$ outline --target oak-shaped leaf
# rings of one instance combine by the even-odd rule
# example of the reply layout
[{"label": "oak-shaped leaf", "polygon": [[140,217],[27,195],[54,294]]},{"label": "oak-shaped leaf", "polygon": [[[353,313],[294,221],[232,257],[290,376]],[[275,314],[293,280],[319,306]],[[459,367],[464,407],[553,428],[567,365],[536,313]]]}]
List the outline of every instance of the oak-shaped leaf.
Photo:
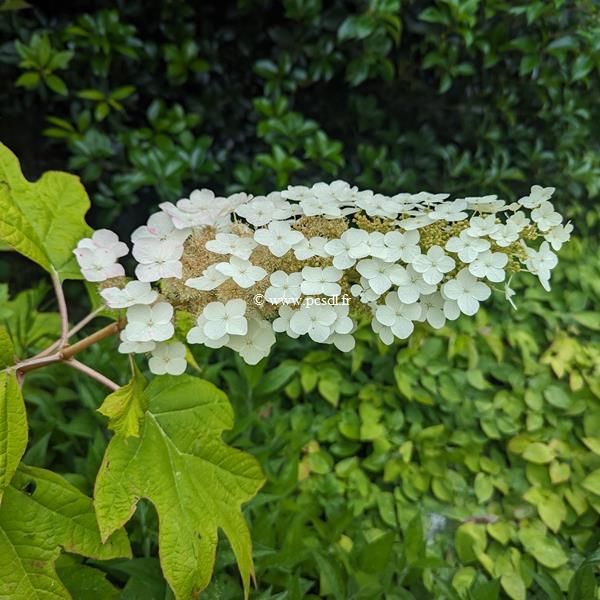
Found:
[{"label": "oak-shaped leaf", "polygon": [[27,445],[28,431],[26,412],[23,397],[13,369],[0,372],[0,505],[2,501],[4,492],[11,480],[19,464]]},{"label": "oak-shaped leaf", "polygon": [[125,530],[118,530],[104,543],[101,539],[91,500],[59,475],[43,469],[20,465],[6,491],[0,510],[0,598],[10,598],[14,600],[71,599],[70,594],[57,574],[55,563],[62,549],[67,552],[102,560],[132,555]]},{"label": "oak-shaped leaf", "polygon": [[17,157],[4,145],[0,143],[0,241],[37,263],[49,272],[57,271],[61,279],[82,279],[81,273],[72,252],[80,239],[89,235],[90,229],[83,219],[90,205],[88,196],[78,177],[67,173],[52,171],[45,172],[39,180],[31,182],[24,177]]},{"label": "oak-shaped leaf", "polygon": [[134,368],[133,377],[129,383],[107,396],[97,411],[109,418],[108,428],[125,437],[134,436],[139,436],[140,425],[146,409],[146,397],[144,393],[146,381],[134,362]]},{"label": "oak-shaped leaf", "polygon": [[108,446],[96,482],[94,503],[103,540],[130,519],[140,498],[146,498],[154,504],[159,518],[159,556],[164,575],[178,600],[194,598],[208,585],[214,565],[219,527],[225,533],[235,554],[247,597],[253,568],[250,534],[241,511],[241,504],[251,499],[264,482],[259,463],[249,454],[229,447],[221,439],[222,432],[233,427],[233,412],[225,394],[208,382],[186,375],[177,377],[165,376],[155,378],[145,390],[148,407],[141,424],[139,437],[114,436]]}]

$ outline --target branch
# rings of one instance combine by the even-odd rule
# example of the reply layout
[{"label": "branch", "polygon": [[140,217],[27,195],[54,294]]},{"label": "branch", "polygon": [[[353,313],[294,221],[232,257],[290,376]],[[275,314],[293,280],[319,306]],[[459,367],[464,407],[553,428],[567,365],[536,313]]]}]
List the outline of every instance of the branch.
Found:
[{"label": "branch", "polygon": [[58,273],[55,269],[52,269],[51,277],[57,299],[59,311],[61,319],[61,331],[60,346],[64,345],[68,339],[68,333],[69,329],[68,324],[68,313],[64,293]]},{"label": "branch", "polygon": [[70,346],[67,346],[62,350],[61,355],[62,359],[67,360],[71,358],[79,352],[105,338],[120,332],[124,325],[123,321],[118,321],[113,323],[112,323],[83,339]]},{"label": "branch", "polygon": [[96,371],[90,367],[80,362],[75,359],[71,358],[62,362],[98,381],[113,391],[119,390],[120,386],[111,380],[100,373]]},{"label": "branch", "polygon": [[67,346],[62,350],[47,356],[37,356],[23,361],[15,365],[15,369],[21,374],[40,368],[46,365],[70,360],[74,355],[101,340],[117,333],[124,327],[124,321],[117,321],[101,329],[71,346]]}]

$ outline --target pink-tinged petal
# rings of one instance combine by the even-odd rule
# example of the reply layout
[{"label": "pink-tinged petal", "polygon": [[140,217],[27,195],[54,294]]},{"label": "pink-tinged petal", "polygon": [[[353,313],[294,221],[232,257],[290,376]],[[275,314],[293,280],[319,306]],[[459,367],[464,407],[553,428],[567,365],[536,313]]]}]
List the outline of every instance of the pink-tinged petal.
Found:
[{"label": "pink-tinged petal", "polygon": [[160,280],[160,270],[157,264],[149,264],[145,265],[139,264],[136,268],[135,272],[137,279],[143,282],[154,282]]},{"label": "pink-tinged petal", "polygon": [[94,232],[92,239],[95,245],[100,248],[105,248],[109,249],[119,243],[119,239],[117,235],[113,232],[107,229],[101,229]]},{"label": "pink-tinged petal", "polygon": [[117,258],[125,256],[129,253],[129,249],[127,245],[123,242],[120,242],[110,249],[111,253]]},{"label": "pink-tinged petal", "polygon": [[123,266],[117,263],[106,267],[105,267],[104,271],[106,279],[111,278],[125,276],[125,271]]},{"label": "pink-tinged petal", "polygon": [[98,282],[104,281],[108,278],[105,276],[103,271],[99,271],[96,269],[92,269],[82,268],[81,271],[85,279],[90,282]]},{"label": "pink-tinged petal", "polygon": [[78,250],[79,249],[89,249],[93,250],[96,249],[96,245],[94,243],[91,238],[84,238],[79,241],[77,245]]}]

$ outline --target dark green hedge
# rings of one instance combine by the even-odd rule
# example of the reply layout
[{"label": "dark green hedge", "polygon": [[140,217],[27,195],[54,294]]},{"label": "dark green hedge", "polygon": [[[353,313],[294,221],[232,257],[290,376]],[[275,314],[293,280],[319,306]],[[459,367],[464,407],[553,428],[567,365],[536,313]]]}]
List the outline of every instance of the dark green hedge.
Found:
[{"label": "dark green hedge", "polygon": [[159,200],[176,198],[199,185],[222,191],[245,189],[255,194],[291,183],[338,178],[387,192],[428,189],[452,192],[522,194],[533,181],[557,187],[556,201],[576,218],[580,229],[595,225],[600,214],[595,204],[600,186],[599,111],[600,9],[593,1],[439,0],[435,2],[387,0],[322,2],[318,0],[248,0],[194,3],[175,0],[168,2],[66,2],[1,13],[0,32],[4,42],[0,50],[1,106],[0,137],[26,159],[31,175],[53,166],[78,171],[93,194],[96,224],[113,223],[117,216],[124,231],[141,221]]}]

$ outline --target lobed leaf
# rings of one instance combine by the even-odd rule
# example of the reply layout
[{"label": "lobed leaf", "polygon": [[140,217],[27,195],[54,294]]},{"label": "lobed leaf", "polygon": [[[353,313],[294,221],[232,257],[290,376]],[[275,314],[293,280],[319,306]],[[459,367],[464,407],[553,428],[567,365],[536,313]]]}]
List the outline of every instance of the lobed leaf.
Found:
[{"label": "lobed leaf", "polygon": [[30,182],[23,176],[18,159],[6,146],[0,143],[0,241],[7,243],[10,247],[37,263],[49,272],[56,270],[62,279],[81,279],[81,274],[72,252],[79,240],[89,234],[90,229],[83,218],[90,205],[87,194],[78,177],[66,173],[51,171],[47,172],[36,182]]},{"label": "lobed leaf", "polygon": [[0,504],[3,499],[3,494],[10,482],[18,466],[27,444],[28,434],[27,419],[23,397],[14,370],[10,371],[0,372]]},{"label": "lobed leaf", "polygon": [[108,428],[125,437],[134,436],[139,436],[140,423],[144,416],[145,411],[147,407],[145,397],[143,393],[146,386],[146,380],[135,365],[132,380],[126,385],[120,388],[105,398],[104,402],[98,409],[99,412],[109,418]]},{"label": "lobed leaf", "polygon": [[47,470],[21,465],[5,493],[4,501],[0,507],[0,597],[18,600],[67,599],[72,598],[56,573],[55,562],[60,554],[60,549],[96,559],[108,559],[132,555],[125,531],[116,531],[105,543],[101,539],[91,500],[60,476]]},{"label": "lobed leaf", "polygon": [[178,599],[194,597],[208,585],[213,569],[218,538],[217,529],[221,528],[229,540],[237,560],[247,597],[253,566],[249,532],[240,509],[241,504],[251,499],[264,482],[258,462],[249,455],[226,445],[221,439],[222,431],[233,426],[232,409],[225,395],[210,383],[190,376],[163,376],[154,379],[145,391],[148,408],[141,425],[139,438],[126,439],[116,434],[109,444],[96,481],[95,504],[102,537],[106,538],[130,519],[140,498],[147,498],[155,505],[159,518],[159,553],[163,572]]}]

